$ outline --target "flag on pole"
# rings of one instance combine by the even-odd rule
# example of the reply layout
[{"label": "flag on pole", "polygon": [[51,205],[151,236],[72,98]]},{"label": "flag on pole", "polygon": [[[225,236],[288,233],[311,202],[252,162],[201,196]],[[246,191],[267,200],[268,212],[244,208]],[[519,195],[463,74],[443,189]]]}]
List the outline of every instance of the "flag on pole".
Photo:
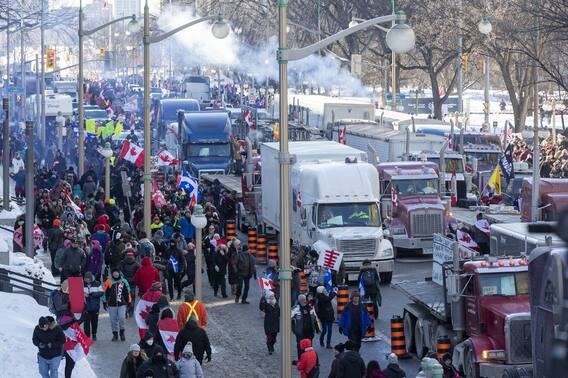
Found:
[{"label": "flag on pole", "polygon": [[157,165],[160,166],[174,166],[178,164],[179,164],[179,160],[174,157],[170,152],[166,150],[163,150],[158,153],[157,158]]},{"label": "flag on pole", "polygon": [[509,144],[503,153],[499,161],[499,166],[507,183],[508,184],[513,177],[514,179],[514,174],[513,159],[512,155],[513,151],[512,143]]},{"label": "flag on pole", "polygon": [[86,122],[86,130],[87,134],[95,135],[96,133],[96,123],[94,119],[87,119]]},{"label": "flag on pole", "polygon": [[249,110],[248,110],[245,112],[244,119],[250,129],[255,129],[255,126],[252,120],[252,118]]},{"label": "flag on pole", "polygon": [[458,229],[456,232],[456,237],[460,245],[461,245],[473,250],[478,250],[479,248],[478,244],[474,241],[468,233],[464,231],[462,231]]},{"label": "flag on pole", "polygon": [[174,350],[174,345],[179,331],[177,321],[172,318],[164,318],[159,321],[157,326],[160,333],[161,338],[169,354],[173,354]]},{"label": "flag on pole", "polygon": [[272,279],[263,277],[259,277],[259,283],[260,289],[264,291],[264,290],[268,289],[273,290],[275,287],[275,285]]},{"label": "flag on pole", "polygon": [[180,178],[179,188],[183,190],[189,194],[190,198],[190,205],[189,203],[190,208],[194,206],[197,202],[198,188],[198,182],[196,178],[192,177],[188,171],[182,171],[181,180]]},{"label": "flag on pole", "polygon": [[132,143],[128,140],[125,140],[119,156],[124,159],[134,164],[139,168],[144,165],[144,149]]},{"label": "flag on pole", "polygon": [[500,167],[501,166],[497,165],[490,178],[487,183],[487,187],[493,187],[494,189],[494,194],[499,195],[502,193],[501,188],[501,180]]},{"label": "flag on pole", "polygon": [[83,215],[79,206],[70,198],[69,194],[66,194],[66,199],[68,200],[69,204],[73,210],[75,214],[78,219],[82,219],[83,217]]},{"label": "flag on pole", "polygon": [[391,181],[391,200],[393,209],[395,206],[396,208],[397,200],[397,190],[395,185]]}]

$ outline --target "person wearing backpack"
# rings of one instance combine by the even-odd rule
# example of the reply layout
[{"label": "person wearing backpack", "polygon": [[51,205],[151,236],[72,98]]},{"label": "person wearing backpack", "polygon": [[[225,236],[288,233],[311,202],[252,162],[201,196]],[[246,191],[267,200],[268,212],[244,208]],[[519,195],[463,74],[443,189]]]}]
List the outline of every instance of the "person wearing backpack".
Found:
[{"label": "person wearing backpack", "polygon": [[70,240],[66,239],[65,239],[62,246],[56,251],[54,262],[55,269],[60,272],[62,265],[63,260],[64,252],[70,245],[71,244]]},{"label": "person wearing backpack", "polygon": [[136,273],[140,267],[140,264],[136,261],[134,249],[128,249],[126,253],[126,257],[119,263],[119,268],[122,273],[123,277],[127,280],[130,287],[131,297],[131,302],[127,310],[127,316],[134,317],[134,304],[136,300],[136,287],[134,279]]},{"label": "person wearing backpack", "polygon": [[170,240],[167,253],[169,257],[167,262],[166,275],[168,289],[170,300],[174,301],[174,287],[177,292],[177,299],[181,299],[182,289],[181,282],[186,270],[186,262],[182,251],[178,249],[175,240]]},{"label": "person wearing backpack", "polygon": [[376,270],[372,265],[371,261],[367,260],[364,260],[358,277],[358,281],[363,289],[361,292],[364,301],[368,302],[369,300],[373,305],[373,313],[374,315],[372,320],[378,319],[378,310],[382,303],[382,296],[380,290],[380,280],[378,274]]},{"label": "person wearing backpack", "polygon": [[318,286],[316,290],[317,291],[315,311],[322,324],[322,331],[320,335],[320,346],[324,347],[324,338],[327,334],[326,345],[325,343],[327,349],[332,349],[331,343],[332,331],[332,327],[335,317],[332,301],[335,296],[333,292],[328,294],[324,286]]},{"label": "person wearing backpack", "polygon": [[60,288],[52,291],[48,299],[48,308],[51,313],[55,315],[58,321],[62,316],[69,314],[70,303],[69,294],[69,287],[68,282],[69,281],[65,280],[61,282]]},{"label": "person wearing backpack", "polygon": [[82,276],[86,269],[86,255],[84,251],[79,246],[79,239],[76,237],[72,238],[70,246],[64,250],[61,264],[62,268],[61,275],[61,280],[65,280],[69,277],[75,277]]},{"label": "person wearing backpack", "polygon": [[309,339],[302,339],[300,342],[300,347],[302,351],[301,355],[297,363],[296,367],[300,374],[301,378],[319,378],[319,363],[317,354],[312,346],[312,341]]},{"label": "person wearing backpack", "polygon": [[90,272],[86,272],[84,279],[85,311],[86,311],[85,316],[84,330],[86,335],[96,341],[97,337],[96,336],[97,332],[101,298],[104,294],[102,290],[101,283],[97,280],[95,280],[94,275]]},{"label": "person wearing backpack", "polygon": [[[139,258],[150,257],[152,261],[154,259],[156,255],[156,250],[154,246],[151,241],[147,238],[147,236],[145,232],[141,232],[139,233],[140,239],[138,243],[138,256]],[[161,235],[163,235],[163,232],[161,232]],[[156,232],[158,231],[157,229]]]},{"label": "person wearing backpack", "polygon": [[249,249],[247,245],[243,245],[242,250],[239,254],[237,260],[237,265],[238,285],[235,297],[235,303],[239,303],[239,298],[242,295],[241,303],[248,304],[247,298],[249,289],[250,279],[254,276],[255,280],[257,279],[257,275],[255,265],[255,261],[254,257],[250,254]]}]

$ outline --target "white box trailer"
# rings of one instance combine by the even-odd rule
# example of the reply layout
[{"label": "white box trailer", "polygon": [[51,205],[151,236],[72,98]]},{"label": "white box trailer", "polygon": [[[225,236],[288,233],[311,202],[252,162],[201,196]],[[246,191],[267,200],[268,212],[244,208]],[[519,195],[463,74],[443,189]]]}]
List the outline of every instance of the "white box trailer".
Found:
[{"label": "white box trailer", "polygon": [[[383,282],[390,282],[394,265],[392,244],[383,237],[379,208],[379,189],[378,174],[375,167],[366,162],[366,153],[348,146],[330,141],[309,141],[305,142],[290,142],[289,149],[294,162],[290,169],[291,199],[291,239],[300,246],[311,247],[316,241],[322,241],[332,248],[343,253],[348,278],[355,278],[363,261],[367,259],[372,261],[377,269]],[[280,227],[279,143],[266,143],[261,146],[262,194],[262,212],[263,222],[278,231]]]},{"label": "white box trailer", "polygon": [[348,119],[358,119],[371,121],[375,121],[375,108],[373,103],[324,103],[322,123],[319,127],[323,130],[327,129],[328,124],[341,120]]}]

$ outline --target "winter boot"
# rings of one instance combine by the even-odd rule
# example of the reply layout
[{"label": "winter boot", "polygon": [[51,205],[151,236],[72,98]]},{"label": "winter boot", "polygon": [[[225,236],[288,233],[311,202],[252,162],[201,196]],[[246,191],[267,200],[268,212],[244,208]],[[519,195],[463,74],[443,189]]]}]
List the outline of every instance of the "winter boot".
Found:
[{"label": "winter boot", "polygon": [[96,334],[93,334],[91,339],[94,341],[98,340],[97,339]]},{"label": "winter boot", "polygon": [[113,331],[113,336],[112,341],[118,341],[118,332]]},{"label": "winter boot", "polygon": [[272,355],[273,351],[273,349],[272,345],[271,345],[267,343],[267,346],[269,355]]},{"label": "winter boot", "polygon": [[126,340],[125,337],[124,330],[120,330],[120,339],[121,341],[125,341]]}]

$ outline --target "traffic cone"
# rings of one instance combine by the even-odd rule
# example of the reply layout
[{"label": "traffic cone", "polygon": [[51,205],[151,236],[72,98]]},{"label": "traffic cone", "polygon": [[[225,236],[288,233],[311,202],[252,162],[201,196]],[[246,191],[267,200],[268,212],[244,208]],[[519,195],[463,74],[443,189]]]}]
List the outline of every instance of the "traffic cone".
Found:
[{"label": "traffic cone", "polygon": [[399,316],[394,315],[391,319],[391,352],[395,354],[400,358],[407,358],[411,357],[406,353],[405,339],[404,332],[404,326],[403,319]]}]

